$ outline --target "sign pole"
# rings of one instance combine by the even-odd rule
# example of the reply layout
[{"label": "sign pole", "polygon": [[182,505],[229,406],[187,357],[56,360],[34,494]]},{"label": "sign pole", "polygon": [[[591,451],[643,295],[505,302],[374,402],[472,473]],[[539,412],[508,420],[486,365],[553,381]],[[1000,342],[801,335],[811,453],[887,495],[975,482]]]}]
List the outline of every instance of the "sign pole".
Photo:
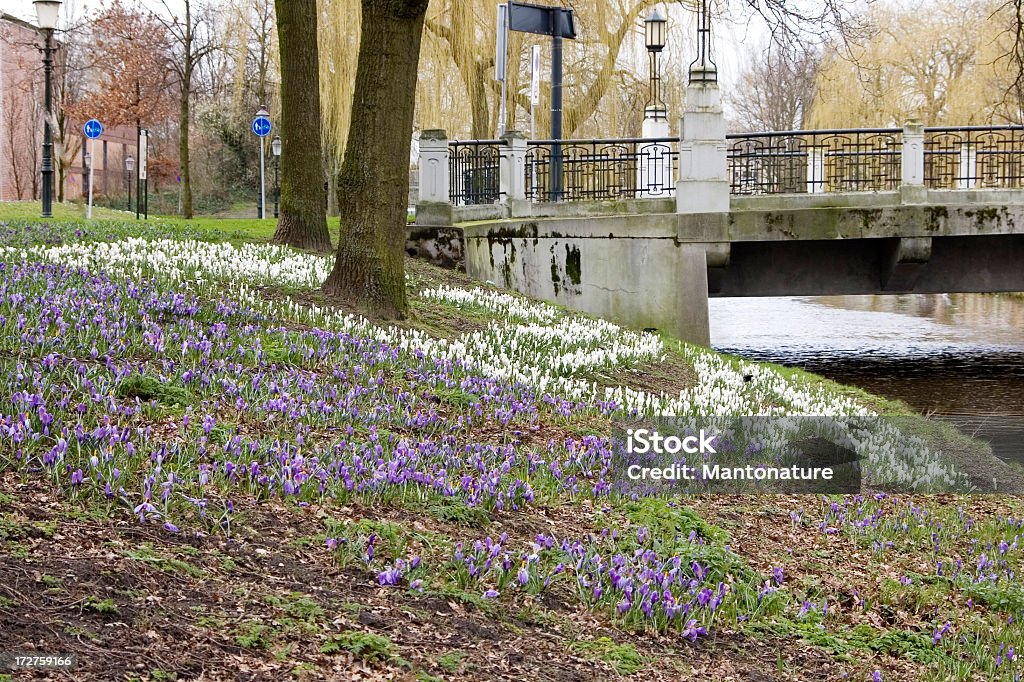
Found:
[{"label": "sign pole", "polygon": [[141,176],[143,172],[144,157],[142,152],[141,141],[141,126],[137,120],[137,143],[136,148],[137,162],[135,178],[136,189],[135,215],[137,221],[140,216],[141,184]]},{"label": "sign pole", "polygon": [[265,216],[265,196],[264,173],[264,138],[260,136],[260,194],[259,217],[262,220]]},{"label": "sign pole", "polygon": [[95,157],[95,138],[90,139],[90,152],[89,175],[89,187],[88,198],[87,219],[91,220],[92,216],[93,196],[94,173]]},{"label": "sign pole", "polygon": [[265,144],[264,139],[272,131],[272,125],[269,116],[269,112],[262,106],[253,120],[251,128],[252,132],[260,138],[260,144],[259,183],[260,183],[258,213],[258,219],[265,219],[265,208],[266,204],[265,189]]},{"label": "sign pole", "polygon": [[539,102],[540,78],[540,45],[533,45],[531,59],[531,93],[530,97],[531,109],[531,139],[536,139],[536,126],[535,110],[536,106]]},{"label": "sign pole", "polygon": [[148,220],[148,137],[149,139],[148,129],[143,129],[139,128],[139,141],[137,166],[139,183],[136,201],[136,216],[138,219],[140,211],[143,215],[143,218]]},{"label": "sign pole", "polygon": [[498,11],[496,42],[496,77],[502,84],[498,122],[498,138],[502,137],[506,131],[507,123],[507,65],[508,11],[508,4],[499,4]]},{"label": "sign pole", "polygon": [[89,150],[87,157],[89,165],[88,186],[87,219],[92,219],[92,214],[93,194],[95,155],[95,140],[101,136],[103,132],[103,125],[96,119],[94,118],[87,121],[83,127],[83,131],[85,135],[89,140]]},{"label": "sign pole", "polygon": [[[551,148],[551,157],[550,200],[555,201],[561,200],[563,191],[562,167],[563,169],[562,147],[559,142],[562,138],[562,71],[563,41],[560,33],[555,29],[552,41],[552,104],[551,137],[554,142]],[[551,17],[559,17],[556,13]]]}]

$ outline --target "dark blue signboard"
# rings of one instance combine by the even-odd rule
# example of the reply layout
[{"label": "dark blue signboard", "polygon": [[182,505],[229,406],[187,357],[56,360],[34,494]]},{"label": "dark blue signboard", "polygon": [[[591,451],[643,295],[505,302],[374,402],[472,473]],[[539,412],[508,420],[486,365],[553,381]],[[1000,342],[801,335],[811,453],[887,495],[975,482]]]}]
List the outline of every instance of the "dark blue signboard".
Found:
[{"label": "dark blue signboard", "polygon": [[264,116],[258,116],[253,120],[252,127],[253,133],[260,137],[265,137],[272,131],[272,125],[270,119]]},{"label": "dark blue signboard", "polygon": [[102,135],[103,127],[99,121],[95,119],[91,119],[85,123],[83,129],[87,138],[92,139],[97,139]]}]

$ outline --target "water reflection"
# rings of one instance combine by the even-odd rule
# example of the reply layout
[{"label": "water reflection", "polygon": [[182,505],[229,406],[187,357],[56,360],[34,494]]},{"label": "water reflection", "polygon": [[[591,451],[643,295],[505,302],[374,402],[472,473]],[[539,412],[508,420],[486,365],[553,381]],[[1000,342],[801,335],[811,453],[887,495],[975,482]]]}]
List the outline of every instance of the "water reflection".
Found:
[{"label": "water reflection", "polygon": [[710,308],[713,346],[721,350],[753,359],[797,366],[884,396],[901,399],[922,411],[944,414],[979,414],[1024,415],[1024,298],[974,294],[947,295],[849,296],[817,298],[772,298],[712,299]]}]

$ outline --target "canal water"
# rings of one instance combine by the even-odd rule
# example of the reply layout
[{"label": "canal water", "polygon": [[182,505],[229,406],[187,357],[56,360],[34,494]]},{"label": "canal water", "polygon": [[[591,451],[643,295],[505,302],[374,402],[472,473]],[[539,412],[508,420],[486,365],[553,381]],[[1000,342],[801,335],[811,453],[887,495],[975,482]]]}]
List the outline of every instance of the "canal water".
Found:
[{"label": "canal water", "polygon": [[853,296],[811,298],[751,298],[711,299],[710,308],[712,345],[719,350],[752,359],[803,368],[845,384],[855,385],[876,394],[905,401],[922,412],[943,415],[1024,416],[1024,298],[998,295],[953,294],[947,295]]}]

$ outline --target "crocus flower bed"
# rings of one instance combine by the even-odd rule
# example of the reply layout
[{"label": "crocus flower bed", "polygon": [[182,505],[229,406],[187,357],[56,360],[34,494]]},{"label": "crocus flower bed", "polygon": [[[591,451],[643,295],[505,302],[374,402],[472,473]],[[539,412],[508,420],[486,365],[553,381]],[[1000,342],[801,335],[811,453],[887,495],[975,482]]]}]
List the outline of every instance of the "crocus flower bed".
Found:
[{"label": "crocus flower bed", "polygon": [[[0,469],[23,480],[45,481],[77,507],[169,537],[236,537],[248,514],[267,504],[322,513],[321,527],[311,541],[323,560],[380,590],[467,600],[486,610],[488,604],[562,604],[623,630],[689,643],[717,634],[749,633],[799,637],[836,654],[862,649],[888,657],[912,654],[953,679],[1014,679],[1021,648],[1018,523],[1009,517],[977,524],[965,514],[882,496],[805,502],[810,511],[787,509],[793,532],[853,543],[881,561],[894,552],[913,551],[930,562],[902,581],[864,589],[876,602],[809,586],[790,576],[784,552],[768,563],[750,560],[730,547],[729,533],[692,515],[679,500],[621,498],[609,485],[610,441],[601,430],[612,418],[640,414],[708,415],[777,414],[867,415],[867,407],[825,385],[792,378],[770,367],[741,362],[502,292],[409,279],[415,299],[481,321],[479,328],[446,338],[411,327],[384,327],[327,306],[262,293],[312,290],[329,272],[330,260],[274,246],[201,241],[189,230],[142,238],[122,226],[76,227],[27,223],[8,228],[0,259]],[[693,367],[696,385],[677,394],[602,386],[596,375],[659,362],[672,353]],[[956,482],[957,473],[929,455],[901,459],[874,442],[882,479],[929,487]],[[873,648],[859,621],[883,607],[904,608],[916,598],[912,629],[883,648]],[[492,533],[480,529],[496,519],[534,519],[565,505],[595,510],[588,517],[552,530]],[[444,530],[426,532],[383,520],[334,518],[350,508],[427,511]],[[866,679],[875,672],[851,661],[849,671]],[[962,596],[973,600],[963,620]]]}]

